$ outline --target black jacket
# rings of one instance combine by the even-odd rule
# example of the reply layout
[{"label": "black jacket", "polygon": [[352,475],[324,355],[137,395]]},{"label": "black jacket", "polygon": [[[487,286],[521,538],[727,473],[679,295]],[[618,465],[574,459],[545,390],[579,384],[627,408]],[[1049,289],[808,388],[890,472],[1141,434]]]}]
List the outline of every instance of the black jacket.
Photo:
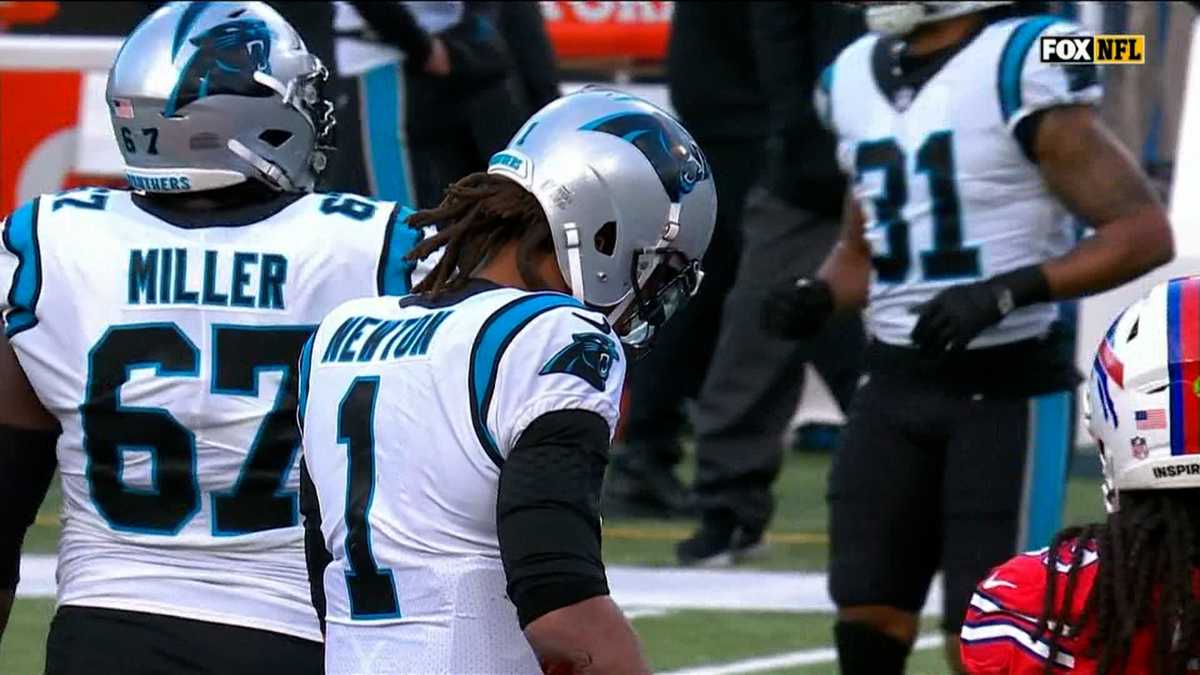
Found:
[{"label": "black jacket", "polygon": [[702,145],[709,140],[760,140],[766,135],[767,107],[759,83],[750,25],[750,2],[680,2],[675,5],[667,62],[667,72],[672,103],[680,118]]},{"label": "black jacket", "polygon": [[866,31],[862,11],[830,2],[752,2],[751,7],[752,40],[764,93],[769,105],[770,133],[768,140],[763,183],[774,195],[791,203],[827,217],[837,217],[840,213],[846,183],[836,163],[836,142],[834,136],[820,124],[813,103],[814,88],[823,69],[834,60],[841,50]]}]

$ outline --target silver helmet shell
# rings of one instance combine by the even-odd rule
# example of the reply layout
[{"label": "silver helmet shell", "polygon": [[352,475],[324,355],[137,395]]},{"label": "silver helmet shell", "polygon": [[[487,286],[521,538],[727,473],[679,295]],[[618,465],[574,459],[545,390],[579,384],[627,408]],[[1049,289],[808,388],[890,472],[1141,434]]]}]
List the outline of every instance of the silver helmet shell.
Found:
[{"label": "silver helmet shell", "polygon": [[1011,3],[1011,1],[935,1],[933,2],[876,2],[866,3],[866,20],[868,31],[890,35],[905,35],[920,25],[951,18]]},{"label": "silver helmet shell", "polygon": [[319,86],[328,74],[318,58],[308,51],[295,29],[263,2],[171,2],[144,20],[125,40],[110,71],[106,94],[116,139],[123,156],[130,187],[149,192],[189,192],[219,188],[254,179],[283,191],[310,191],[326,161],[322,148],[333,127],[332,106],[320,96]]},{"label": "silver helmet shell", "polygon": [[[639,304],[646,308],[654,296],[681,276],[691,276],[674,289],[694,293],[700,281],[699,262],[712,236],[717,200],[711,169],[697,143],[678,121],[651,103],[618,90],[588,88],[549,103],[522,126],[506,149],[492,156],[488,171],[514,180],[538,198],[551,228],[559,268],[577,300],[605,312],[624,338],[635,331],[637,322],[628,320]],[[664,298],[660,304],[668,316],[681,298]]]}]

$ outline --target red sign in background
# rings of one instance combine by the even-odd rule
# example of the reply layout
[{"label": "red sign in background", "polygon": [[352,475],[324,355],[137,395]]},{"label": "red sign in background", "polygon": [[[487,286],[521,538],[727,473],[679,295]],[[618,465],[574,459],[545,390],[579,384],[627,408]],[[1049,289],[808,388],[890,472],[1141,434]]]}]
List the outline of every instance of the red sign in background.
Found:
[{"label": "red sign in background", "polygon": [[57,133],[74,128],[77,124],[82,77],[81,72],[0,72],[0,198],[0,214],[11,212],[16,206],[18,186],[24,172],[38,169],[30,165],[30,159],[41,145]]}]

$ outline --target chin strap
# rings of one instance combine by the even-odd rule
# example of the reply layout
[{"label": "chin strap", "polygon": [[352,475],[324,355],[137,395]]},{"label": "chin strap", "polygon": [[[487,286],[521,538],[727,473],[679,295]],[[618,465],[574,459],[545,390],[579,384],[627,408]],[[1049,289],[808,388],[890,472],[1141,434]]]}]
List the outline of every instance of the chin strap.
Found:
[{"label": "chin strap", "polygon": [[281,168],[265,159],[236,139],[230,139],[227,144],[229,150],[248,163],[269,180],[270,184],[284,191],[291,191],[295,189],[294,183]]},{"label": "chin strap", "polygon": [[580,240],[577,223],[570,222],[563,225],[566,242],[566,249],[572,295],[581,302],[585,302],[583,273],[580,246]]}]

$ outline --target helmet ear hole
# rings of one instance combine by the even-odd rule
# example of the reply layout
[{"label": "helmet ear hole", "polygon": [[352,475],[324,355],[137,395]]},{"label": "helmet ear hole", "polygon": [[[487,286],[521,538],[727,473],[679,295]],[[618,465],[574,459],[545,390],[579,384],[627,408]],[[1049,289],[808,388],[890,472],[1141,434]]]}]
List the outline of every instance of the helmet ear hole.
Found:
[{"label": "helmet ear hole", "polygon": [[1138,336],[1140,323],[1140,316],[1134,322],[1131,328],[1127,337],[1127,342],[1131,342]]},{"label": "helmet ear hole", "polygon": [[289,131],[281,129],[268,129],[259,134],[259,139],[276,148],[281,146],[292,138],[293,134]]},{"label": "helmet ear hole", "polygon": [[597,231],[594,237],[594,244],[597,251],[605,255],[610,257],[614,255],[616,240],[616,229],[617,225],[615,221],[608,221],[601,226]]}]

